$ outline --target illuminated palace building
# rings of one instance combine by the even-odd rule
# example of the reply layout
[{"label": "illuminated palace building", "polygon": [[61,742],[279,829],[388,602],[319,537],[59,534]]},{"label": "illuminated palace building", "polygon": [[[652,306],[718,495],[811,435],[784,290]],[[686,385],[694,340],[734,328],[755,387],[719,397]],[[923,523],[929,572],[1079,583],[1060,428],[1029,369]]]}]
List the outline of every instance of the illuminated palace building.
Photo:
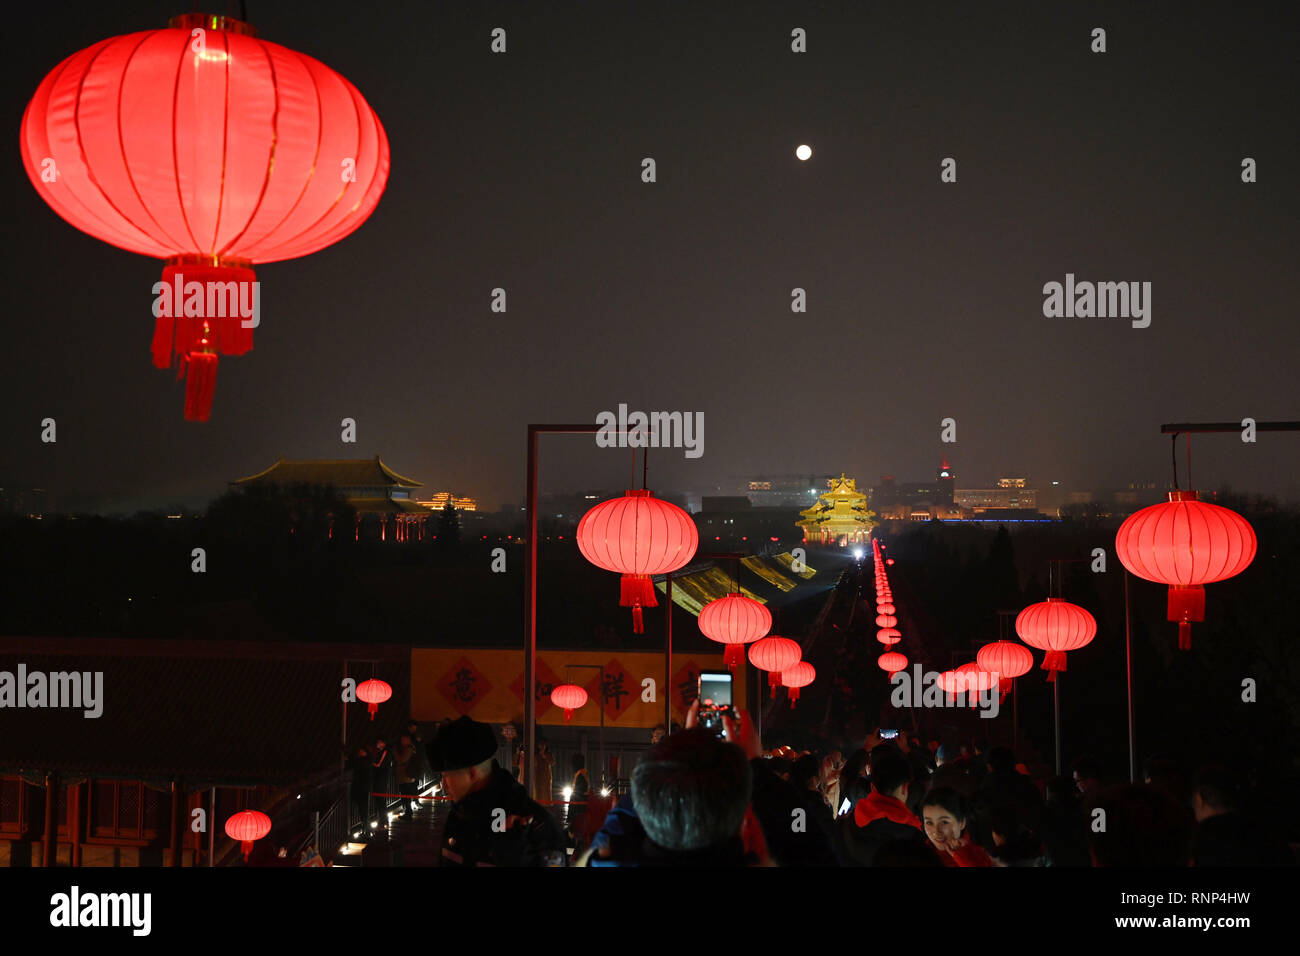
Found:
[{"label": "illuminated palace building", "polygon": [[412,490],[423,487],[420,482],[402,476],[392,470],[376,455],[373,459],[319,460],[279,460],[263,472],[230,483],[233,487],[280,486],[306,485],[335,488],[356,511],[356,539],[360,539],[363,528],[376,527],[379,540],[407,541],[423,539],[426,520],[433,513],[428,506],[411,498]]},{"label": "illuminated palace building", "polygon": [[876,515],[868,506],[867,494],[857,491],[855,481],[841,474],[840,478],[831,480],[829,489],[819,496],[817,504],[801,512],[797,525],[803,530],[804,540],[807,544],[829,546],[836,545],[843,546],[867,542],[876,523]]}]

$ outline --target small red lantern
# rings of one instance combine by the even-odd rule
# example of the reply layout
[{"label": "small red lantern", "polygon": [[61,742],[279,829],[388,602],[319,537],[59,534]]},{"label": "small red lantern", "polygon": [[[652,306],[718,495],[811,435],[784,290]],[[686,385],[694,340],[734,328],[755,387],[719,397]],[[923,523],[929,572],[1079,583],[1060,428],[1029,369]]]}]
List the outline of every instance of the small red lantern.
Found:
[{"label": "small red lantern", "polygon": [[1033,667],[1033,655],[1025,646],[1014,642],[999,640],[986,645],[978,651],[976,662],[981,669],[997,674],[1002,698],[1011,690],[1013,679],[1027,673]]},{"label": "small red lantern", "polygon": [[1021,611],[1015,622],[1016,632],[1027,645],[1046,652],[1041,668],[1049,671],[1048,682],[1055,681],[1055,672],[1067,670],[1065,652],[1078,649],[1090,643],[1096,634],[1097,626],[1094,617],[1083,608],[1059,598],[1049,598],[1044,602],[1032,605]]},{"label": "small red lantern", "polygon": [[877,640],[886,645],[892,645],[901,642],[901,632],[895,628],[884,628],[877,631]]},{"label": "small red lantern", "polygon": [[965,691],[971,707],[977,706],[979,693],[988,691],[998,686],[998,677],[990,672],[981,668],[977,662],[970,662],[959,667],[955,671]]},{"label": "small red lantern", "polygon": [[698,619],[700,630],[711,640],[726,645],[724,657],[727,667],[733,671],[743,658],[742,645],[754,642],[765,636],[772,626],[772,616],[763,604],[739,593],[732,593],[704,605]]},{"label": "small red lantern", "polygon": [[909,662],[905,655],[897,652],[888,651],[878,656],[878,665],[888,673],[891,678],[896,673],[907,667]]},{"label": "small red lantern", "polygon": [[698,530],[689,514],[671,503],[654,498],[650,490],[627,490],[624,496],[597,504],[584,515],[577,528],[577,544],[583,556],[598,567],[621,574],[620,606],[633,608],[634,634],[644,633],[642,608],[658,606],[652,576],[679,570],[689,562],[698,548]]},{"label": "small red lantern", "polygon": [[878,614],[891,615],[896,615],[896,608],[894,604],[889,602],[877,604],[877,610]]},{"label": "small red lantern", "polygon": [[248,859],[254,842],[268,835],[271,829],[271,820],[266,814],[259,811],[243,810],[231,816],[225,823],[224,830],[229,839],[240,841],[244,861]]},{"label": "small red lantern", "polygon": [[791,668],[782,672],[781,677],[782,682],[787,688],[792,710],[800,695],[800,688],[810,685],[815,680],[816,674],[814,667],[806,661],[800,661]]},{"label": "small red lantern", "polygon": [[1121,526],[1116,536],[1116,550],[1122,564],[1132,573],[1144,579],[1169,585],[1167,618],[1179,623],[1179,649],[1190,650],[1190,623],[1204,621],[1205,584],[1224,580],[1240,573],[1252,562],[1257,550],[1257,539],[1250,523],[1230,509],[1198,500],[1196,491],[1170,491],[1168,501],[1145,508],[1130,516]]},{"label": "small red lantern", "polygon": [[565,684],[554,687],[551,696],[551,700],[554,705],[563,709],[566,723],[571,719],[573,711],[584,706],[588,699],[588,694],[586,690],[579,686],[571,684]]},{"label": "small red lantern", "polygon": [[897,626],[898,621],[894,615],[886,614],[880,614],[874,619],[878,628],[893,628]]},{"label": "small red lantern", "polygon": [[776,688],[781,686],[781,672],[797,663],[801,659],[802,651],[798,643],[790,639],[777,636],[769,636],[761,639],[751,645],[748,654],[749,661],[757,668],[768,672],[772,698],[776,696]]},{"label": "small red lantern", "polygon": [[371,722],[373,721],[379,705],[392,697],[392,687],[384,681],[372,678],[359,685],[356,690],[356,695],[358,699],[368,704],[368,710]]}]

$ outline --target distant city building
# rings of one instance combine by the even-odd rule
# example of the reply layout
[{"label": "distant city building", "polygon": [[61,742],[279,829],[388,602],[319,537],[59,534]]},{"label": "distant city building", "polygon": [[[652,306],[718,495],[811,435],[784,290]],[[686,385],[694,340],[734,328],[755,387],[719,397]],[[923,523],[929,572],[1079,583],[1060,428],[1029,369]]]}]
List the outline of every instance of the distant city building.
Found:
[{"label": "distant city building", "polygon": [[272,466],[257,474],[231,482],[232,487],[253,487],[261,485],[309,485],[335,488],[357,512],[356,537],[360,537],[362,518],[377,517],[380,539],[402,541],[422,537],[429,509],[411,498],[411,491],[424,486],[420,482],[402,476],[391,469],[377,455],[372,459],[344,459],[288,460],[281,458]]},{"label": "distant city building", "polygon": [[855,480],[849,479],[842,473],[839,479],[832,479],[829,490],[820,495],[816,505],[800,512],[801,520],[796,523],[803,530],[805,542],[813,544],[842,546],[866,542],[876,524],[876,514],[868,506],[868,495],[857,490]]},{"label": "distant city building", "polygon": [[1037,490],[1029,487],[1027,479],[1022,477],[999,478],[996,488],[972,489],[955,489],[953,503],[962,508],[978,512],[995,509],[1037,510]]},{"label": "distant city building", "polygon": [[52,491],[41,488],[7,486],[0,488],[0,512],[29,517],[40,517],[54,512],[54,495]]},{"label": "distant city building", "polygon": [[440,492],[427,499],[415,499],[417,504],[436,511],[442,511],[449,501],[455,510],[470,512],[478,511],[476,499],[472,497],[458,497],[449,492]]},{"label": "distant city building", "polygon": [[953,506],[954,500],[955,472],[944,458],[933,481],[917,483],[897,483],[893,475],[884,475],[873,492],[871,505],[874,509],[883,515],[887,509],[894,514],[899,505],[919,511],[928,506]]}]

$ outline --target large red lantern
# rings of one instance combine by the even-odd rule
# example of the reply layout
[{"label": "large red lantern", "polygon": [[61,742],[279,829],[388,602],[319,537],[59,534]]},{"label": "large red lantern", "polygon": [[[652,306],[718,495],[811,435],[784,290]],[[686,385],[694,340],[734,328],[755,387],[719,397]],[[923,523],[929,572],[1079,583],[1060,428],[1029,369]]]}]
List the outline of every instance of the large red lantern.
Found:
[{"label": "large red lantern", "polygon": [[977,654],[976,662],[981,669],[997,674],[1002,698],[1011,690],[1013,679],[1026,673],[1033,667],[1033,654],[1024,646],[1015,642],[999,640],[983,646]]},{"label": "large red lantern", "polygon": [[356,695],[358,699],[368,704],[369,719],[373,721],[379,705],[392,697],[392,687],[384,681],[372,678],[361,683],[356,690]]},{"label": "large red lantern", "polygon": [[788,697],[793,709],[800,695],[800,688],[810,685],[815,680],[816,674],[814,667],[806,661],[801,661],[792,667],[782,672],[781,677],[783,685],[787,687]]},{"label": "large red lantern", "polygon": [[389,172],[389,144],[378,117],[350,82],[314,58],[255,37],[252,26],[224,17],[190,13],[173,19],[167,28],[109,38],[68,57],[45,77],[25,111],[21,126],[21,155],[30,180],[54,211],[77,229],[125,250],[164,260],[163,282],[155,286],[154,364],[186,375],[186,420],[208,420],[219,355],[241,355],[252,349],[252,328],[260,322],[253,266],[308,255],[345,238],[370,216],[384,191]]},{"label": "large red lantern", "polygon": [[271,829],[271,820],[266,814],[259,811],[243,810],[228,818],[223,829],[229,838],[240,842],[242,854],[245,861],[249,858],[254,842],[268,835]]},{"label": "large red lantern", "polygon": [[802,649],[798,643],[790,639],[776,636],[762,638],[751,645],[748,654],[748,659],[756,668],[768,672],[772,698],[775,697],[777,687],[781,686],[781,671],[791,667],[801,659]]},{"label": "large red lantern", "polygon": [[1015,624],[1016,632],[1026,644],[1046,652],[1041,668],[1049,671],[1048,681],[1055,681],[1055,672],[1067,670],[1065,652],[1078,649],[1090,643],[1096,634],[1097,626],[1094,617],[1083,608],[1061,599],[1049,597],[1046,601],[1026,607],[1018,614]]},{"label": "large red lantern", "polygon": [[894,615],[886,614],[880,614],[874,619],[878,628],[895,628],[897,625],[897,619]]},{"label": "large red lantern", "polygon": [[554,687],[551,696],[551,700],[554,705],[563,709],[566,723],[570,720],[574,711],[585,705],[588,699],[588,694],[586,690],[579,686],[571,684],[565,684]]},{"label": "large red lantern", "polygon": [[1204,621],[1205,584],[1224,580],[1240,573],[1252,562],[1257,550],[1257,539],[1250,523],[1232,510],[1207,502],[1198,501],[1196,491],[1171,491],[1168,501],[1145,508],[1130,516],[1120,527],[1116,536],[1116,550],[1122,564],[1132,573],[1144,579],[1169,585],[1167,618],[1179,623],[1179,649],[1190,650],[1191,622]]},{"label": "large red lantern", "polygon": [[906,656],[900,653],[892,651],[888,651],[878,656],[878,665],[888,673],[892,679],[893,674],[906,668],[909,662]]},{"label": "large red lantern", "polygon": [[700,630],[711,640],[726,645],[724,659],[727,667],[733,671],[743,658],[742,645],[754,642],[765,636],[772,625],[772,616],[763,604],[739,593],[732,593],[703,605],[698,620]]},{"label": "large red lantern", "polygon": [[577,543],[583,556],[598,567],[621,574],[620,606],[633,608],[634,633],[644,633],[642,608],[658,606],[652,576],[679,570],[690,561],[698,547],[698,531],[689,514],[671,503],[654,498],[650,490],[628,490],[623,497],[603,502],[589,510],[580,521],[577,530]]}]

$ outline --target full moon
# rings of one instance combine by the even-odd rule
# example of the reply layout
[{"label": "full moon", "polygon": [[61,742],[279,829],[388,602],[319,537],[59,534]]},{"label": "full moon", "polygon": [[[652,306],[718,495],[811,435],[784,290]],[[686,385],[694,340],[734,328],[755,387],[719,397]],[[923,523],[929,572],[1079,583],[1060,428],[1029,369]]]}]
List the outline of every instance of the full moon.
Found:
[{"label": "full moon", "polygon": [[812,154],[811,148],[807,145],[799,145],[796,150],[796,155],[799,160],[808,160]]}]

